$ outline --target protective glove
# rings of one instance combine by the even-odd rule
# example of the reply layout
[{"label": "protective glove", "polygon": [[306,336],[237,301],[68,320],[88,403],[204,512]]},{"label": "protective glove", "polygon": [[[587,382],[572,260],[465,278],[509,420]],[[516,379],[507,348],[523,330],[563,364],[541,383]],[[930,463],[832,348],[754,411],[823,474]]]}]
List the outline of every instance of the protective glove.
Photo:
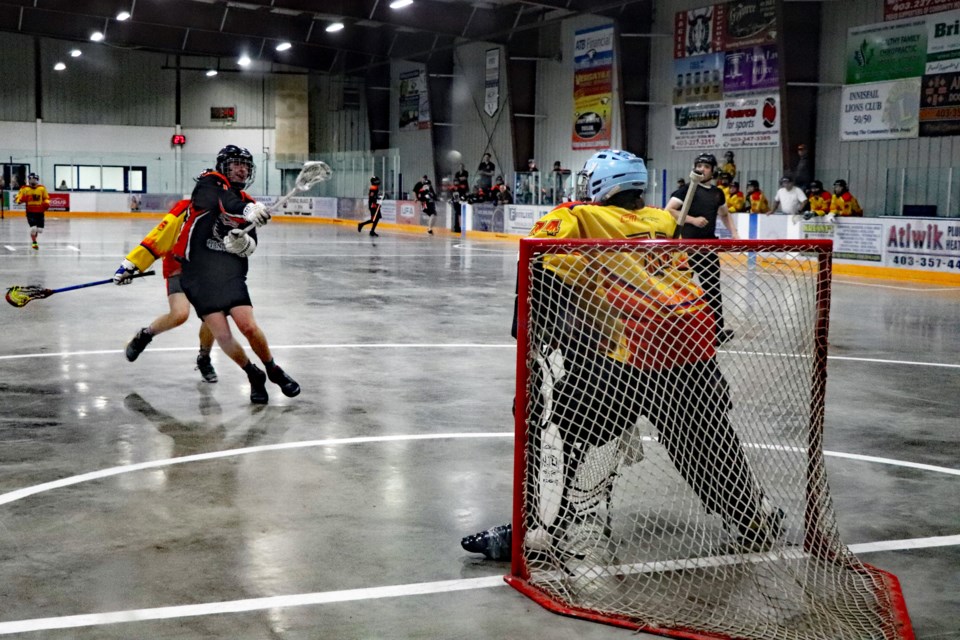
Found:
[{"label": "protective glove", "polygon": [[831,223],[834,221],[835,215],[834,213],[829,213],[824,216],[824,220],[827,222]]},{"label": "protective glove", "polygon": [[269,221],[271,217],[265,206],[260,203],[251,203],[246,205],[243,211],[243,216],[248,222],[253,223],[257,228],[264,226]]},{"label": "protective glove", "polygon": [[120,267],[116,271],[113,277],[114,284],[119,285],[129,284],[133,275],[137,272],[137,268],[131,261],[124,259]]},{"label": "protective glove", "polygon": [[241,229],[234,229],[223,240],[224,247],[227,252],[243,257],[249,257],[256,250],[256,241]]},{"label": "protective glove", "polygon": [[794,224],[798,224],[803,220],[803,216],[799,214],[792,214],[790,217],[792,223]]}]

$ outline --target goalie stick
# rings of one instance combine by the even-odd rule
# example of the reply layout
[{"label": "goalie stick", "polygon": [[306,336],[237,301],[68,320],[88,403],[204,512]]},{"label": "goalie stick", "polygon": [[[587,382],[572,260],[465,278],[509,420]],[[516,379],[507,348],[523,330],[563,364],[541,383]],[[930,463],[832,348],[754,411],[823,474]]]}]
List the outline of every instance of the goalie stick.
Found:
[{"label": "goalie stick", "polygon": [[704,176],[692,169],[689,175],[690,185],[685,196],[680,212],[678,216],[676,229],[674,235],[675,240],[680,238],[685,221],[691,207],[696,190]]},{"label": "goalie stick", "polygon": [[[15,307],[23,307],[31,301],[50,297],[54,294],[69,291],[111,283],[114,282],[112,278],[98,281],[55,289],[49,289],[34,285],[25,285],[27,286],[16,285],[8,288],[5,297],[6,301],[11,305]],[[130,276],[131,279],[154,275],[155,271],[151,270],[146,272]]]}]

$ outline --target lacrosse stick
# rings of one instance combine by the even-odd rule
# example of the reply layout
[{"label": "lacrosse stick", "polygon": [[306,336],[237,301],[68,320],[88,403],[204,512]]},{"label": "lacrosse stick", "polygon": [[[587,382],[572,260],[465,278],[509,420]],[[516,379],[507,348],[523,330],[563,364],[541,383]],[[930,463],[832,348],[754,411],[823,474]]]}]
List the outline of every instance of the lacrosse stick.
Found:
[{"label": "lacrosse stick", "polygon": [[674,238],[680,238],[681,234],[686,218],[691,207],[694,196],[699,184],[704,176],[692,169],[689,175],[690,183],[679,214]]},{"label": "lacrosse stick", "polygon": [[[298,193],[303,192],[308,190],[317,184],[329,180],[332,176],[332,169],[328,164],[322,161],[309,161],[304,163],[303,167],[298,175],[293,188],[287,194],[282,197],[267,210],[272,214],[276,213],[288,201]],[[252,223],[241,228],[245,232],[255,227]]]},{"label": "lacrosse stick", "polygon": [[[54,294],[69,291],[96,286],[115,282],[112,278],[103,280],[56,289],[48,289],[38,286],[33,285],[21,286],[18,285],[8,288],[5,298],[8,303],[15,307],[23,307],[31,301],[47,298]],[[130,279],[154,275],[155,271],[150,271],[140,273],[130,276]]]}]

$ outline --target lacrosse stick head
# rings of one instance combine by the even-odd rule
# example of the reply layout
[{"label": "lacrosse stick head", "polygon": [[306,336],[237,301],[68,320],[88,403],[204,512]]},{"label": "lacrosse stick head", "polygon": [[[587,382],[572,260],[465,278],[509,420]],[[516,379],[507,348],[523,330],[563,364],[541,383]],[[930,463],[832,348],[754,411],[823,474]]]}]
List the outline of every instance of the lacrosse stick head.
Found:
[{"label": "lacrosse stick head", "polygon": [[306,191],[318,183],[326,181],[330,179],[332,175],[332,169],[328,164],[322,161],[309,161],[304,163],[303,167],[296,180],[296,187],[297,191]]},{"label": "lacrosse stick head", "polygon": [[14,286],[7,289],[5,298],[8,303],[15,307],[23,307],[32,300],[46,298],[52,293],[52,291],[38,286]]}]

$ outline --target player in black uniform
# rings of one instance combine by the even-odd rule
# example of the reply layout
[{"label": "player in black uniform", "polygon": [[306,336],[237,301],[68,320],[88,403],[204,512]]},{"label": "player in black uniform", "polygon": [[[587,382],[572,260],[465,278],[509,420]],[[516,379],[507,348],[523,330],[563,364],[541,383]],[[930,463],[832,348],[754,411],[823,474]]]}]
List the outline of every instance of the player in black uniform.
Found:
[{"label": "player in black uniform", "polygon": [[424,175],[422,181],[418,182],[414,187],[414,192],[418,201],[420,202],[423,212],[428,218],[428,234],[433,235],[433,229],[437,215],[436,204],[436,193],[428,176]]},{"label": "player in black uniform", "polygon": [[[294,397],[300,393],[300,386],[275,363],[264,334],[255,321],[246,282],[248,259],[257,246],[256,229],[244,230],[247,225],[262,226],[269,221],[270,215],[262,204],[256,202],[242,190],[254,182],[255,169],[252,154],[246,149],[229,144],[218,152],[215,171],[206,171],[198,179],[191,197],[191,205],[174,249],[174,255],[182,262],[181,286],[191,304],[210,329],[221,349],[245,371],[251,384],[251,403],[267,404],[268,396],[265,383],[268,378],[279,386],[285,396]],[[266,367],[266,374],[250,361],[241,345],[234,339],[228,320],[229,315]]]},{"label": "player in black uniform", "polygon": [[370,232],[370,236],[375,237],[380,236],[376,232],[376,227],[382,216],[380,210],[382,199],[382,195],[380,191],[381,180],[377,176],[373,176],[370,181],[370,186],[368,192],[368,207],[370,214],[369,220],[358,223],[358,232],[361,232],[364,226],[373,223]]},{"label": "player in black uniform", "polygon": [[[701,154],[694,160],[694,169],[704,177],[699,185],[688,184],[678,188],[671,196],[666,208],[677,217],[689,188],[697,188],[681,233],[683,239],[716,239],[716,226],[718,216],[731,234],[733,239],[739,239],[738,232],[734,224],[726,203],[726,196],[722,190],[710,183],[716,171],[717,163],[715,156],[711,154]],[[715,315],[716,325],[716,340],[718,346],[733,338],[733,331],[724,328],[724,323],[720,282],[720,264],[718,254],[713,252],[691,254],[690,265],[697,274],[704,289],[706,298]]]}]

